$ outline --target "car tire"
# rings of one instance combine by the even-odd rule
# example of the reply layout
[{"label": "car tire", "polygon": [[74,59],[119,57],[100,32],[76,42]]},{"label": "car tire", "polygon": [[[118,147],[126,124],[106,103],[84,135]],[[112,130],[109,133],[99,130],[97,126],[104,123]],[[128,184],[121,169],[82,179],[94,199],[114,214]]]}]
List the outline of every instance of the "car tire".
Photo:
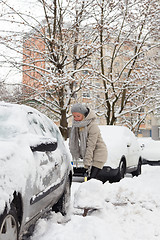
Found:
[{"label": "car tire", "polygon": [[143,161],[139,160],[137,168],[137,170],[132,172],[132,176],[134,177],[135,176],[139,176],[141,174],[142,162]]},{"label": "car tire", "polygon": [[8,213],[6,208],[1,216],[0,214],[0,239],[3,240],[18,240],[18,231],[19,233],[18,226],[18,220],[17,216],[16,209],[12,206],[9,212]]},{"label": "car tire", "polygon": [[70,200],[71,184],[69,178],[66,184],[65,189],[63,193],[63,194],[59,200],[52,208],[52,210],[56,212],[56,213],[60,212],[63,216],[67,215],[68,212],[70,207]]},{"label": "car tire", "polygon": [[118,172],[114,179],[114,182],[119,182],[123,177],[124,179],[124,177],[126,170],[126,166],[124,160],[121,160],[119,165]]}]

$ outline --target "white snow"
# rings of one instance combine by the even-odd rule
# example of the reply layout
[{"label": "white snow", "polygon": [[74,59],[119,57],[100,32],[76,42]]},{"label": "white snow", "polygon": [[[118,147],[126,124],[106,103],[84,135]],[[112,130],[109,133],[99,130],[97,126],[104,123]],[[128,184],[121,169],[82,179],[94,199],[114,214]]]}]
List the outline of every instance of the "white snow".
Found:
[{"label": "white snow", "polygon": [[[159,186],[160,182],[160,166],[154,166],[144,165],[142,168],[142,176],[132,178],[130,174],[118,183],[113,183],[111,184],[107,182],[104,184],[97,180],[92,179],[87,182],[73,182],[72,187],[72,195],[70,221],[59,214],[51,213],[49,219],[42,219],[38,221],[33,235],[30,240],[69,240],[73,239],[80,240],[115,240],[156,240],[160,239],[160,227],[159,223],[160,215],[160,190]],[[82,216],[84,208],[95,208],[98,210],[90,210],[85,218]]]},{"label": "white snow", "polygon": [[[72,240],[70,239],[82,240],[160,240],[160,226],[159,222],[160,218],[160,166],[156,166],[142,165],[142,174],[138,177],[132,178],[129,174],[122,180],[118,183],[112,183],[107,182],[104,184],[98,180],[92,179],[87,182],[82,181],[78,183],[77,179],[74,179],[71,190],[71,208],[68,216],[64,217],[59,213],[52,212],[46,218],[40,219],[37,223],[31,240]],[[5,145],[5,141],[0,147],[1,153],[1,159],[6,156],[8,157],[7,164],[3,169],[3,162],[1,160],[0,175],[5,181],[5,191],[0,188],[1,197],[0,202],[0,209],[3,209],[5,200],[7,201],[8,195],[12,193],[14,185],[25,190],[26,181],[26,177],[30,172],[31,177],[35,175],[35,167],[32,162],[32,158],[27,158],[29,152],[29,148],[22,149],[22,153],[17,152],[13,158],[16,160],[13,165],[10,157],[13,153],[17,145],[11,144]],[[16,118],[17,119],[11,118],[13,125],[22,125],[25,123]],[[84,208],[89,209],[87,216],[83,217]],[[11,173],[11,169],[15,169],[15,171]],[[41,184],[40,180],[36,183]],[[52,168],[50,165],[48,171]],[[14,179],[13,183],[10,178]],[[45,170],[43,174],[47,174]],[[19,138],[16,138],[18,143]],[[3,117],[5,114],[1,114]]]},{"label": "white snow", "polygon": [[160,141],[156,140],[151,139],[153,138],[147,137],[149,138],[141,137],[143,138],[138,138],[138,140],[140,144],[142,147],[142,155],[144,159],[152,161],[160,161]]}]

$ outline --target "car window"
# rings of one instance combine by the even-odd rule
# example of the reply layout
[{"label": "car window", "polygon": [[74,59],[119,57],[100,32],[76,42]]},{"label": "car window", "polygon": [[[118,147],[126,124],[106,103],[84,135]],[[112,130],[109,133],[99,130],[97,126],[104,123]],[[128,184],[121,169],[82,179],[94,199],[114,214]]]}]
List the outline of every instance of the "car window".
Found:
[{"label": "car window", "polygon": [[51,120],[44,116],[43,115],[43,120],[45,124],[46,128],[52,137],[58,138],[56,137],[58,137],[58,130],[56,125],[55,127],[55,125]]},{"label": "car window", "polygon": [[61,147],[59,148],[64,149],[64,142],[61,134],[57,126],[48,118],[44,116],[43,115],[44,119],[43,118],[46,128],[47,130],[48,128],[49,133],[50,131],[51,136],[57,139],[58,147]]},{"label": "car window", "polygon": [[44,124],[42,120],[40,115],[32,112],[28,112],[27,119],[28,117],[29,130],[31,133],[39,135],[44,136],[47,134],[47,129],[46,129]]},{"label": "car window", "polygon": [[58,139],[57,140],[58,147],[61,149],[64,149],[64,144],[63,139],[59,130],[57,126],[48,118],[44,115],[43,114],[41,115],[34,112],[28,112],[28,119],[29,129],[30,133],[35,134],[40,136],[44,136],[54,138]]}]

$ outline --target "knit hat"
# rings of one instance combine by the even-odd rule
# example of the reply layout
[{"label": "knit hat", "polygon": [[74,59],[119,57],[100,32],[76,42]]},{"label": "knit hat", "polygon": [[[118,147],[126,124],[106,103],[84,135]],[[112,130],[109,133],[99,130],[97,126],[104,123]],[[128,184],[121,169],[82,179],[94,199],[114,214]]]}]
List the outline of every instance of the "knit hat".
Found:
[{"label": "knit hat", "polygon": [[83,104],[79,103],[77,103],[73,105],[71,109],[72,114],[73,112],[77,112],[83,114],[84,116],[88,113],[89,109]]}]

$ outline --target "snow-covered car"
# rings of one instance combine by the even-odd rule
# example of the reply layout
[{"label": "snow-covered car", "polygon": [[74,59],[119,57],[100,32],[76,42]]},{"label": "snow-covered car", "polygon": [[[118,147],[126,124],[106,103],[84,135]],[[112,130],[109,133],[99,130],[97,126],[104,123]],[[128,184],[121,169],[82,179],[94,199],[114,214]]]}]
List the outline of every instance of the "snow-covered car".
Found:
[{"label": "snow-covered car", "polygon": [[67,214],[70,201],[70,190],[72,179],[72,170],[70,154],[66,147],[65,147],[63,139],[57,126],[47,117],[35,109],[24,105],[12,104],[0,102],[0,240],[18,240],[30,226],[43,214],[51,209],[57,212],[61,212],[63,215]]},{"label": "snow-covered car", "polygon": [[158,165],[160,165],[160,141],[156,140],[151,139],[153,138],[147,137],[140,137],[139,136],[138,141],[142,149],[143,164]]},{"label": "snow-covered car", "polygon": [[[130,173],[134,176],[137,176],[141,174],[142,157],[141,156],[141,149],[138,142],[136,137],[131,130],[124,126],[111,126],[106,125],[102,126],[99,126],[103,138],[107,146],[108,152],[108,157],[107,161],[99,175],[98,178],[104,182],[108,180],[111,182],[117,182],[121,180],[124,176],[126,173]],[[74,176],[83,176],[84,172],[83,164],[83,160],[79,159],[78,161],[74,162],[73,163],[74,172]]]}]

